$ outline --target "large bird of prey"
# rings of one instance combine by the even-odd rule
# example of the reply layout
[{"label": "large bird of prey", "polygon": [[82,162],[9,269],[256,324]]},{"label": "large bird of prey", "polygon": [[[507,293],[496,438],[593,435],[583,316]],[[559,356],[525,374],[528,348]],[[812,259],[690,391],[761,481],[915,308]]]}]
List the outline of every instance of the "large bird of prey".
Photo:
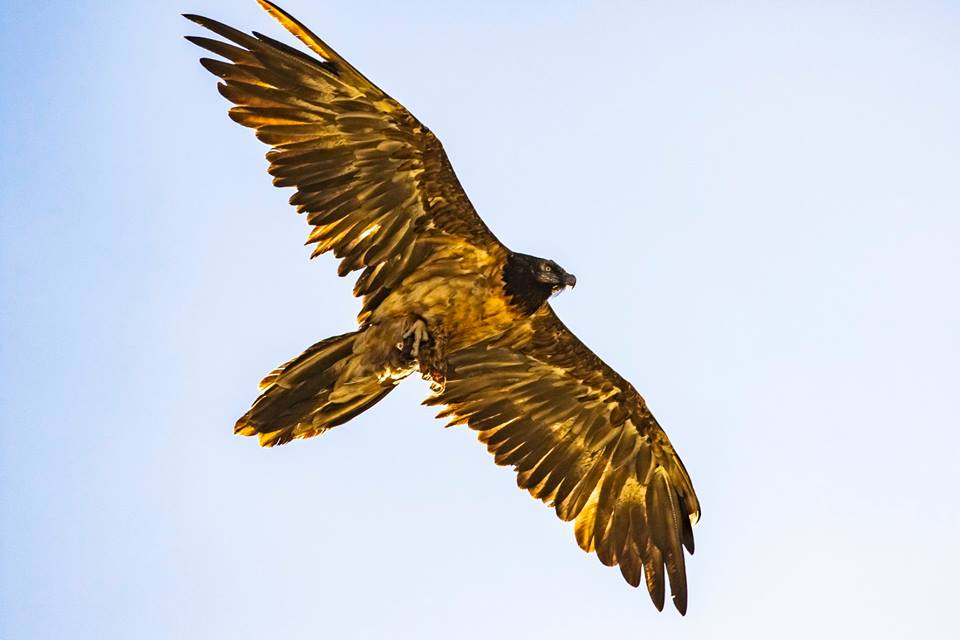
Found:
[{"label": "large bird of prey", "polygon": [[500,465],[514,466],[519,486],[553,507],[562,520],[573,520],[577,543],[609,566],[618,565],[627,583],[637,587],[643,578],[656,608],[662,609],[668,580],[676,608],[684,614],[688,605],[684,552],[694,550],[692,527],[701,512],[689,477],[676,451],[636,390],[574,336],[556,316],[547,299],[577,281],[553,261],[513,252],[497,240],[470,204],[435,134],[288,13],[266,0],[257,2],[310,50],[310,54],[259,33],[247,34],[202,16],[185,16],[227,41],[189,35],[187,39],[221,58],[202,58],[201,64],[220,79],[218,90],[233,105],[228,114],[272,148],[267,154],[274,185],[297,190],[290,200],[312,228],[307,243],[315,245],[314,256],[330,251],[339,259],[339,276],[362,269],[353,292],[363,300],[357,330],[323,340],[273,371],[261,383],[262,393],[235,426],[236,434],[257,435],[263,447],[314,436],[353,418],[385,397],[399,382],[417,370],[432,383],[427,405],[446,405],[439,415],[473,428]]}]

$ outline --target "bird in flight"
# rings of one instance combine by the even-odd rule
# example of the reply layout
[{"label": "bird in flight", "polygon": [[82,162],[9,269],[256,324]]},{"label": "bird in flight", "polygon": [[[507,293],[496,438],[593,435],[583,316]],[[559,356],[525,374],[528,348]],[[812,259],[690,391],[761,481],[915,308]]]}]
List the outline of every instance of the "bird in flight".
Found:
[{"label": "bird in flight", "polygon": [[618,565],[627,582],[636,587],[643,580],[657,609],[663,609],[667,581],[677,610],[686,613],[687,593],[684,550],[694,553],[692,528],[701,513],[691,480],[669,440],[635,388],[593,353],[559,320],[547,299],[576,282],[576,278],[551,260],[512,251],[496,238],[469,202],[436,135],[286,11],[266,0],[257,2],[308,48],[309,53],[256,32],[248,34],[197,14],[184,16],[224,39],[190,36],[186,39],[218,56],[199,61],[219,79],[218,91],[234,105],[228,114],[271,148],[266,155],[275,186],[295,188],[290,202],[312,227],[306,244],[316,245],[311,257],[332,251],[339,261],[338,275],[361,271],[353,292],[363,300],[357,330],[322,340],[271,372],[260,384],[261,393],[234,430],[269,447],[321,434],[372,407],[414,371],[431,381],[431,393],[424,404],[444,406],[438,416],[473,429],[499,465],[515,467],[519,486],[552,507],[563,521],[573,520],[577,543],[608,566]]}]

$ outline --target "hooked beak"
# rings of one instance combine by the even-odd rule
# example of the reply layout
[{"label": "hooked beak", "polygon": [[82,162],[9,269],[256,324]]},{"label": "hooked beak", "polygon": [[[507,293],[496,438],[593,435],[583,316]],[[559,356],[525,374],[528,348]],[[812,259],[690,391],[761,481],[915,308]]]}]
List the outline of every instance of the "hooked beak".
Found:
[{"label": "hooked beak", "polygon": [[565,273],[563,280],[563,286],[573,288],[576,286],[577,279],[573,274]]}]

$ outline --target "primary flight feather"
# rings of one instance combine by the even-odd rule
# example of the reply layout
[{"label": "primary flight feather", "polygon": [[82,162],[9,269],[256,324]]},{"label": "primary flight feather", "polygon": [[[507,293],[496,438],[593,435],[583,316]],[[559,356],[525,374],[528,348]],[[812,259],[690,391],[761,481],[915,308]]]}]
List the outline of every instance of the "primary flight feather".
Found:
[{"label": "primary flight feather", "polygon": [[554,262],[511,251],[499,242],[473,209],[435,135],[292,16],[266,0],[257,1],[313,53],[308,53],[258,33],[247,34],[210,19],[193,15],[185,16],[227,41],[189,35],[187,39],[219,57],[201,59],[201,64],[220,79],[218,89],[233,105],[228,114],[272,148],[266,155],[275,185],[296,188],[290,201],[312,226],[307,243],[315,245],[313,256],[330,251],[339,259],[339,275],[362,269],[353,292],[363,300],[356,331],[323,340],[269,374],[261,383],[262,394],[235,426],[237,434],[256,435],[265,447],[316,435],[365,411],[415,370],[432,381],[429,405],[445,405],[439,416],[473,428],[499,464],[516,468],[519,486],[553,507],[562,520],[573,520],[577,543],[609,566],[618,565],[626,581],[636,587],[643,580],[656,607],[662,609],[668,582],[676,609],[686,612],[687,594],[683,547],[694,553],[692,528],[701,511],[689,477],[669,440],[635,389],[576,338],[553,313],[547,298],[577,281]]}]

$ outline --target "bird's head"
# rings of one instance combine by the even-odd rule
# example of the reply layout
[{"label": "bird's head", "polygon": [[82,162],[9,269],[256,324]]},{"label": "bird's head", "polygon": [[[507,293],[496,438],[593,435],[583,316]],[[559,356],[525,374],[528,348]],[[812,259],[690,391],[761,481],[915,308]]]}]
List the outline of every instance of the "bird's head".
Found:
[{"label": "bird's head", "polygon": [[567,272],[554,261],[545,259],[538,259],[534,265],[534,277],[537,281],[550,287],[551,293],[556,294],[568,287],[575,287],[576,283],[576,276]]},{"label": "bird's head", "polygon": [[550,296],[576,284],[576,277],[567,272],[554,261],[518,253],[510,253],[504,269],[504,283],[507,294],[528,313],[532,313],[542,306]]}]

